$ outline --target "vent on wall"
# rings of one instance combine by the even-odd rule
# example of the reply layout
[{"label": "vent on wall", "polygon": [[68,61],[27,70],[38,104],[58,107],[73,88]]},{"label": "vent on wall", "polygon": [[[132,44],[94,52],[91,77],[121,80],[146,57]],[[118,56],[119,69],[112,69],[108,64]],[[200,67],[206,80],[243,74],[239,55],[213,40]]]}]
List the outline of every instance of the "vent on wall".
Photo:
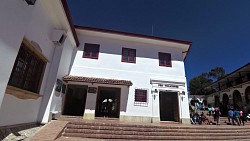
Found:
[{"label": "vent on wall", "polygon": [[52,42],[56,45],[62,45],[64,42],[67,36],[65,31],[63,30],[56,30],[56,29],[52,31]]},{"label": "vent on wall", "polygon": [[34,5],[36,1],[37,0],[24,0],[26,1],[28,5]]}]

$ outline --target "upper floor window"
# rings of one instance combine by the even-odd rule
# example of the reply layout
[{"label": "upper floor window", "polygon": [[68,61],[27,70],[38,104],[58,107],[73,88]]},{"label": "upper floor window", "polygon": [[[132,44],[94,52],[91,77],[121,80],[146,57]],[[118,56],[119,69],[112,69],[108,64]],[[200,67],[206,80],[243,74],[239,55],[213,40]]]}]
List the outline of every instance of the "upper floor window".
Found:
[{"label": "upper floor window", "polygon": [[135,63],[136,61],[136,49],[124,48],[122,48],[122,62],[124,62]]},{"label": "upper floor window", "polygon": [[99,50],[100,46],[99,44],[95,44],[85,43],[84,47],[83,58],[85,58],[98,59],[99,54]]},{"label": "upper floor window", "polygon": [[32,50],[33,47],[29,47],[32,46],[28,44],[26,40],[25,42],[22,43],[15,61],[8,84],[8,85],[13,86],[17,88],[23,89],[31,92],[38,93],[39,91],[43,75],[46,64],[46,63],[45,59],[40,55],[42,54],[37,54],[36,51]]},{"label": "upper floor window", "polygon": [[172,67],[171,56],[171,54],[169,53],[165,53],[159,52],[159,66],[161,66]]}]

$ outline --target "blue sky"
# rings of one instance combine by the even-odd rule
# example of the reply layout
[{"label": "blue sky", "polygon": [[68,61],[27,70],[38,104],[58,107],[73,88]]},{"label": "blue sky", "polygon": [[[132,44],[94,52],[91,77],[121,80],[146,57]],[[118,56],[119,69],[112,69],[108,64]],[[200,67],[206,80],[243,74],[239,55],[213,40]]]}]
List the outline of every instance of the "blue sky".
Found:
[{"label": "blue sky", "polygon": [[211,68],[218,66],[224,67],[227,74],[242,66],[250,62],[250,0],[87,0],[82,1],[72,0],[67,0],[72,18],[74,24],[99,28],[123,31],[149,35],[151,34],[153,24],[154,30],[154,36],[158,36],[163,37],[191,41],[193,44],[185,62],[187,80],[189,81],[192,78],[204,72],[208,72]]}]

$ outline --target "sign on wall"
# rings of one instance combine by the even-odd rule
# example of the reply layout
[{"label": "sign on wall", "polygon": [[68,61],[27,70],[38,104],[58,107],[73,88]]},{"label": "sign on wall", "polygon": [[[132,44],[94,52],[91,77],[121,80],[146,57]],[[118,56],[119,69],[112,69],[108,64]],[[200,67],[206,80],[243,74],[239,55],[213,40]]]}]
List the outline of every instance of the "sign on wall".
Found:
[{"label": "sign on wall", "polygon": [[96,93],[97,92],[97,88],[95,87],[88,87],[88,93]]},{"label": "sign on wall", "polygon": [[56,84],[56,89],[55,90],[59,92],[61,92],[62,85],[62,81],[59,79],[57,79]]},{"label": "sign on wall", "polygon": [[65,95],[66,89],[66,85],[64,83],[62,86],[62,93],[64,93]]}]

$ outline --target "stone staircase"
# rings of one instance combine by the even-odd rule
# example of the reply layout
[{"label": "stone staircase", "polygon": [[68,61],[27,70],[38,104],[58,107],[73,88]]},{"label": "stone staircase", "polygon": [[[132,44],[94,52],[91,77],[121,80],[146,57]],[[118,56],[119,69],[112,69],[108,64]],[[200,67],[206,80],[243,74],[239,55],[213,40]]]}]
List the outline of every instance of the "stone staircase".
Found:
[{"label": "stone staircase", "polygon": [[70,138],[80,137],[81,138],[103,139],[114,140],[228,140],[250,140],[250,125],[242,126],[234,126],[225,124],[220,126],[212,125],[192,125],[170,124],[152,124],[132,123],[128,123],[116,121],[112,120],[113,121],[107,120],[83,120],[77,119],[79,120],[70,121],[66,126],[62,134],[63,137]]}]

